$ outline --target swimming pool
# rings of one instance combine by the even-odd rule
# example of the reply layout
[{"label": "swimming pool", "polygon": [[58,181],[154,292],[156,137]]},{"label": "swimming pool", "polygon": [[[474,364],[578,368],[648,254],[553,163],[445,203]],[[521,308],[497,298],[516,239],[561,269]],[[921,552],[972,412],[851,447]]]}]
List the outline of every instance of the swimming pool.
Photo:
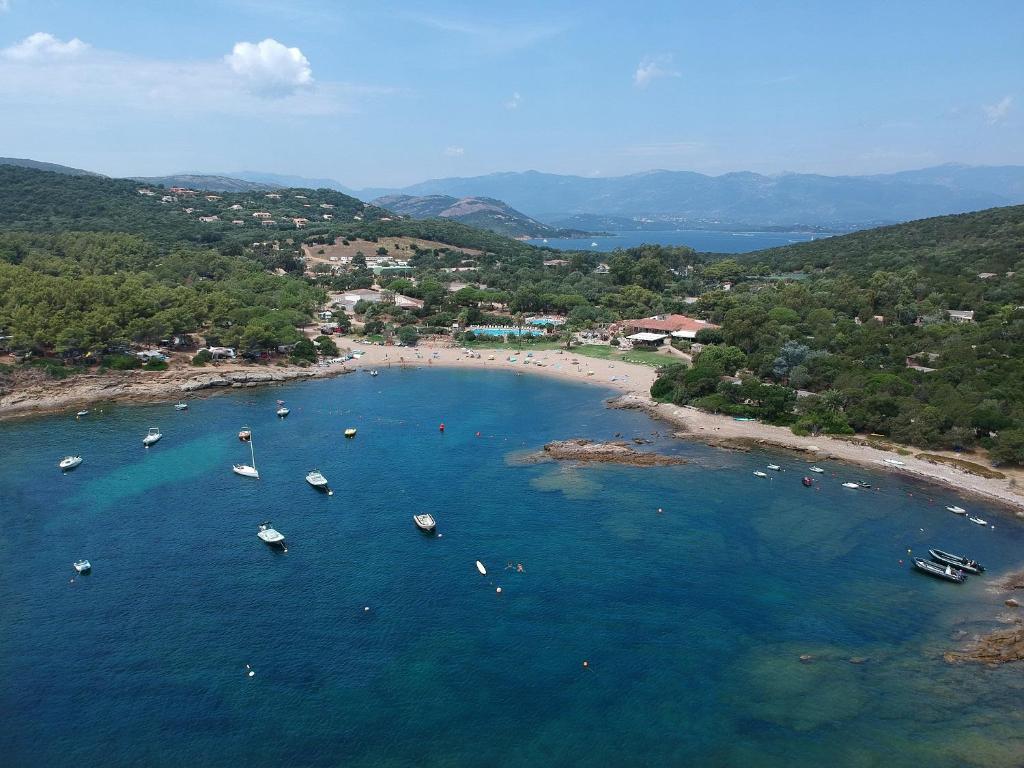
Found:
[{"label": "swimming pool", "polygon": [[543,335],[539,332],[534,330],[510,328],[470,328],[469,330],[477,336],[490,336],[494,337],[515,336],[536,336]]}]

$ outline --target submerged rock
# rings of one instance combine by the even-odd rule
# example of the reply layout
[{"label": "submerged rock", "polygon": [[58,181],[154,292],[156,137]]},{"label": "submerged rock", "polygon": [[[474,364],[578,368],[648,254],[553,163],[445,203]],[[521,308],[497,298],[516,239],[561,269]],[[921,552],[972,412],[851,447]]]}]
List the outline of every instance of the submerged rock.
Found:
[{"label": "submerged rock", "polygon": [[1020,606],[1019,601],[1013,598],[1010,598],[1004,601],[1006,606],[1015,608]]},{"label": "submerged rock", "polygon": [[613,463],[634,466],[658,466],[679,465],[689,463],[684,458],[634,450],[627,443],[618,441],[604,443],[583,439],[550,442],[544,446],[542,455],[549,459],[599,463]]}]

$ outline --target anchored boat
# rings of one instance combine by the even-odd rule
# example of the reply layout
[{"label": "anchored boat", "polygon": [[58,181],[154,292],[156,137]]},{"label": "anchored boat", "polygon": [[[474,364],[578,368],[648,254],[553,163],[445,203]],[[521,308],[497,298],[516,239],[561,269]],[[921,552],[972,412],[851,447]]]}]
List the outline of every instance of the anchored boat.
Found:
[{"label": "anchored boat", "polygon": [[251,432],[248,427],[239,432],[239,439],[249,443],[252,465],[236,464],[233,465],[233,471],[237,474],[241,476],[259,479],[259,474],[255,466],[254,451],[253,444],[251,440]]},{"label": "anchored boat", "polygon": [[979,525],[984,526],[988,525],[987,521],[975,516],[971,516],[967,518],[973,523]]},{"label": "anchored boat", "polygon": [[188,403],[184,402],[179,402],[175,405],[175,409],[179,411],[184,411],[189,409]]},{"label": "anchored boat", "polygon": [[809,469],[810,472],[817,473],[823,473],[826,471],[825,470],[819,467],[815,466],[811,466]]},{"label": "anchored boat", "polygon": [[81,464],[83,460],[81,456],[65,456],[59,463],[59,468],[63,471],[68,471],[75,468]]},{"label": "anchored boat", "polygon": [[965,515],[967,511],[963,508],[955,505],[947,506],[946,505],[946,509],[951,512],[958,515]]},{"label": "anchored boat", "polygon": [[355,437],[357,433],[357,428],[348,428],[344,430],[344,436],[351,439]]},{"label": "anchored boat", "polygon": [[758,470],[753,472],[754,475],[761,478],[765,478],[768,477],[767,473]]},{"label": "anchored boat", "polygon": [[812,486],[814,481],[810,477],[806,476],[805,475],[802,479],[802,484],[806,487],[810,487]]},{"label": "anchored boat", "polygon": [[421,530],[427,533],[431,533],[435,531],[436,525],[434,518],[429,514],[418,514],[413,516],[414,524]]},{"label": "anchored boat", "polygon": [[149,447],[162,439],[162,433],[158,427],[150,427],[147,434],[142,440],[144,447]]},{"label": "anchored boat", "polygon": [[852,482],[844,482],[842,485],[843,487],[853,489],[857,489],[861,487],[858,483]]},{"label": "anchored boat", "polygon": [[962,583],[967,579],[962,570],[953,568],[948,565],[944,566],[930,561],[915,557],[913,561],[916,568],[920,571],[931,576],[956,583]]},{"label": "anchored boat", "polygon": [[781,471],[781,466],[776,464],[767,464],[767,469],[774,471]]},{"label": "anchored boat", "polygon": [[83,560],[75,561],[73,564],[74,569],[79,573],[85,573],[91,571],[91,563],[86,559],[81,559]]},{"label": "anchored boat", "polygon": [[286,551],[285,542],[285,537],[280,532],[273,528],[269,521],[265,521],[258,526],[258,537],[268,545],[274,547],[278,547]]},{"label": "anchored boat", "polygon": [[333,491],[329,487],[326,477],[318,470],[315,469],[308,472],[305,478],[308,484],[318,490],[326,492],[329,495],[333,495]]},{"label": "anchored boat", "polygon": [[979,574],[985,570],[984,566],[975,561],[963,556],[950,553],[935,549],[929,549],[929,553],[933,560],[944,565],[948,565],[974,574]]}]

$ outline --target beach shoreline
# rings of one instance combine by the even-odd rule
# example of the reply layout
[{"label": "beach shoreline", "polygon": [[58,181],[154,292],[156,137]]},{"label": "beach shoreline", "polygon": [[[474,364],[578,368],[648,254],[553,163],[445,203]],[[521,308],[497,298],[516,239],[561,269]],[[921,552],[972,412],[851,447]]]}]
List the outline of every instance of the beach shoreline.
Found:
[{"label": "beach shoreline", "polygon": [[798,454],[809,463],[833,461],[912,476],[961,495],[973,496],[1011,509],[1020,517],[1024,517],[1024,492],[1018,489],[1015,471],[1005,472],[1005,478],[983,477],[951,465],[920,458],[916,451],[898,452],[828,436],[800,437],[786,428],[704,412],[695,408],[655,402],[648,394],[656,376],[654,367],[619,360],[587,357],[574,350],[540,350],[476,349],[468,351],[448,345],[422,344],[416,347],[394,347],[360,344],[344,339],[340,343],[362,353],[359,358],[323,366],[267,366],[238,363],[222,363],[200,368],[177,367],[165,372],[134,371],[84,374],[68,379],[39,382],[0,396],[0,420],[58,413],[107,401],[136,403],[168,401],[245,388],[337,376],[362,370],[453,368],[472,370],[500,370],[539,375],[598,386],[617,393],[608,402],[609,407],[638,409],[676,429],[675,437],[729,449],[779,449]]}]

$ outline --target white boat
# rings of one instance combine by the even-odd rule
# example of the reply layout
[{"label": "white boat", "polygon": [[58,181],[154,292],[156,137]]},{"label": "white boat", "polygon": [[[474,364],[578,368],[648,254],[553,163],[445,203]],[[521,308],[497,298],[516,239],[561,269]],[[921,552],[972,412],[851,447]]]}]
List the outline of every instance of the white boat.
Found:
[{"label": "white boat", "polygon": [[89,415],[89,410],[81,410],[76,413],[76,417],[83,417]]},{"label": "white boat", "polygon": [[768,477],[767,473],[766,473],[762,471],[754,471],[753,474],[758,477],[764,478]]},{"label": "white boat", "polygon": [[946,506],[946,509],[951,512],[958,515],[962,515],[966,514],[966,510],[964,508],[954,505],[950,506]]},{"label": "white boat", "polygon": [[[233,471],[237,474],[241,476],[259,479],[259,474],[255,466],[254,451],[253,444],[251,440],[251,430],[244,428],[239,434],[239,438],[245,442],[249,442],[252,463],[251,465],[237,464],[233,464]],[[243,434],[247,436],[244,439],[242,436]]]},{"label": "white boat", "polygon": [[846,488],[857,489],[861,487],[860,484],[852,482],[845,482],[841,485]]},{"label": "white boat", "polygon": [[158,427],[150,427],[147,435],[142,440],[144,446],[148,447],[156,443],[163,437]]},{"label": "white boat", "polygon": [[781,466],[776,464],[767,464],[767,469],[774,471],[781,471]]},{"label": "white boat", "polygon": [[276,411],[276,415],[280,417],[286,417],[290,413],[290,409],[283,405],[280,405]]},{"label": "white boat", "polygon": [[434,518],[429,514],[417,514],[413,516],[414,524],[420,529],[425,532],[430,533],[434,532],[436,525]]},{"label": "white boat", "polygon": [[265,521],[259,525],[257,534],[260,539],[269,545],[286,549],[285,544],[285,537],[281,533],[274,529],[269,521]]},{"label": "white boat", "polygon": [[189,405],[184,402],[180,402],[175,405],[175,409],[179,411],[189,410]]},{"label": "white boat", "polygon": [[79,573],[83,573],[87,572],[91,570],[91,563],[86,559],[81,559],[83,560],[75,561],[73,564],[74,569]]},{"label": "white boat", "polygon": [[348,428],[344,430],[344,436],[347,438],[354,438],[357,433],[357,428]]},{"label": "white boat", "polygon": [[369,372],[371,376],[371,377],[375,377],[378,375],[378,371],[375,369]]},{"label": "white boat", "polygon": [[485,567],[480,560],[476,560],[476,567],[478,571],[481,575],[486,575],[487,572]]},{"label": "white boat", "polygon": [[59,468],[63,471],[67,471],[75,468],[81,464],[83,460],[81,456],[65,456],[59,463]]},{"label": "white boat", "polygon": [[905,466],[904,462],[894,459],[885,459],[884,462],[891,465],[896,466]]},{"label": "white boat", "polygon": [[810,472],[819,473],[823,473],[826,471],[825,470],[819,467],[815,466],[811,466],[809,469]]},{"label": "white boat", "polygon": [[972,522],[979,525],[984,526],[988,525],[987,521],[978,517],[971,516],[967,518]]},{"label": "white boat", "polygon": [[326,477],[318,470],[313,469],[304,477],[309,485],[318,490],[326,491],[327,495],[333,495],[333,491],[329,487]]}]

